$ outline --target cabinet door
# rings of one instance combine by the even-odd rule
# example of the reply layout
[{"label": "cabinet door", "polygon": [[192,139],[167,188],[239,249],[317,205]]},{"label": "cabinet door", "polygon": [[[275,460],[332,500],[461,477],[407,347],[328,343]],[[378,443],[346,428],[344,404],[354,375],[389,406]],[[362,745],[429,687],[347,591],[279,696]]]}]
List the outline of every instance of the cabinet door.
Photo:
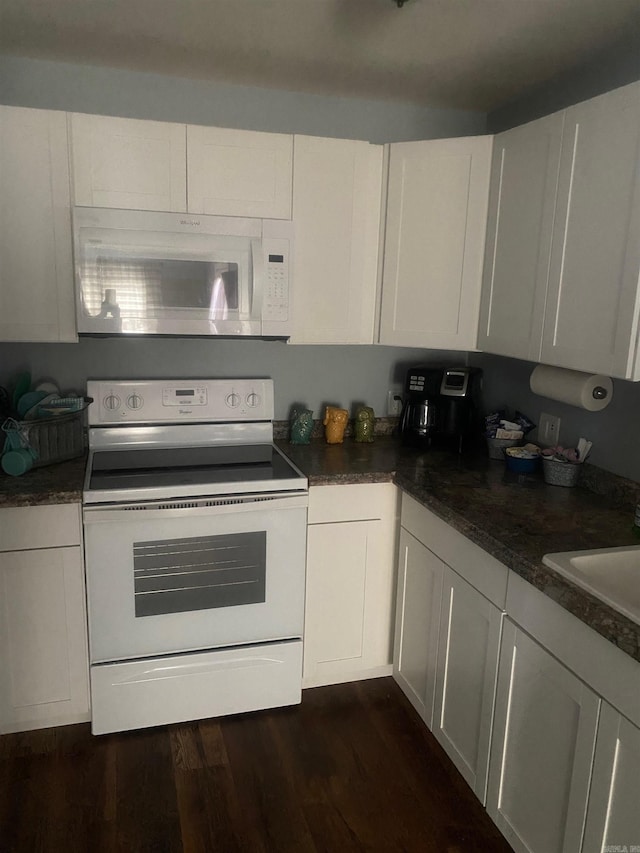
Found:
[{"label": "cabinet door", "polygon": [[303,686],[310,687],[390,674],[393,588],[392,555],[393,542],[389,529],[396,519],[392,517],[387,520],[379,519],[309,525],[307,551],[307,583],[305,616]]},{"label": "cabinet door", "polygon": [[186,212],[186,130],[184,125],[169,123],[80,114],[73,114],[71,118],[72,138],[72,157],[75,205],[176,212]]},{"label": "cabinet door", "polygon": [[433,732],[462,775],[484,805],[486,795],[490,740],[495,696],[502,617],[501,611],[446,566],[444,575]]},{"label": "cabinet door", "polygon": [[512,623],[505,618],[501,651],[487,802],[487,811],[517,853],[578,853],[581,849],[600,701],[596,694],[540,646]]},{"label": "cabinet door", "polygon": [[291,219],[292,163],[293,136],[288,135],[188,125],[187,131],[188,187],[188,212],[234,216]]},{"label": "cabinet door", "polygon": [[640,729],[607,704],[603,703],[599,726],[588,810],[583,853],[600,853],[604,850],[625,849],[640,849],[640,814],[638,792],[638,780],[640,776]]},{"label": "cabinet door", "polygon": [[566,112],[551,259],[549,288],[543,336],[542,358],[544,362],[574,369],[632,378],[638,323],[638,274],[640,267],[640,89],[639,82],[572,107]]},{"label": "cabinet door", "polygon": [[548,278],[564,111],[503,133],[494,138],[489,207],[478,339],[478,348],[482,351],[539,362]]},{"label": "cabinet door", "polygon": [[399,547],[398,578],[396,606],[396,629],[394,649],[394,678],[430,729],[433,727],[433,716],[436,672],[443,578],[445,564],[405,529],[401,527]]},{"label": "cabinet door", "polygon": [[294,277],[295,285],[294,328],[290,343],[343,344],[372,343],[375,310],[382,169],[382,147],[359,141],[296,136],[294,143],[293,214],[295,228]]},{"label": "cabinet door", "polygon": [[0,732],[16,731],[78,722],[89,719],[88,680],[88,659],[82,559],[80,547],[60,548],[0,553]]},{"label": "cabinet door", "polygon": [[0,111],[0,283],[0,341],[76,341],[74,309],[67,132],[66,113],[1,106]]},{"label": "cabinet door", "polygon": [[420,142],[396,143],[390,146],[389,173],[380,330],[380,343],[393,345],[468,350],[476,347],[488,197],[492,136]]}]

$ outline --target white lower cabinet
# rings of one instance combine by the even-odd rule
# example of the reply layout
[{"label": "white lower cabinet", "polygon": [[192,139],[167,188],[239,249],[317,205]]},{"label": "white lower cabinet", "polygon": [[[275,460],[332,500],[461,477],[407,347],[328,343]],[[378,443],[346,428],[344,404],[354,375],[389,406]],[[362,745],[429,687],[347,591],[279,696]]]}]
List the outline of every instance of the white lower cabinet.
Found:
[{"label": "white lower cabinet", "polygon": [[640,774],[640,729],[608,704],[603,701],[602,706],[587,815],[583,853],[601,853],[605,850],[625,850],[640,849],[640,805],[638,789],[638,781]]},{"label": "white lower cabinet", "polygon": [[394,590],[394,559],[397,519],[397,488],[389,483],[378,484],[311,487],[309,494],[309,514],[304,644],[303,687],[311,687],[391,674]]},{"label": "white lower cabinet", "polygon": [[442,746],[516,853],[593,853],[640,848],[640,813],[637,782],[640,772],[640,664],[466,538],[411,497],[402,495],[393,677]]},{"label": "white lower cabinet", "polygon": [[400,531],[394,655],[394,677],[405,694],[430,729],[432,728],[435,691],[435,675],[437,662],[444,563],[402,526]]},{"label": "white lower cabinet", "polygon": [[485,802],[503,606],[506,597],[507,569],[409,496],[403,495],[402,504],[394,662],[394,678],[480,800]]},{"label": "white lower cabinet", "polygon": [[593,691],[540,645],[507,619],[504,627],[487,804],[488,813],[517,853],[570,853],[581,849],[601,699]]},{"label": "white lower cabinet", "polygon": [[[0,733],[26,730],[89,720],[88,661],[84,576],[80,534],[79,506],[68,505],[64,507],[31,507],[0,510],[0,530],[2,546],[14,549],[0,552]],[[51,543],[58,547],[47,547],[47,529],[56,528]]]},{"label": "white lower cabinet", "polygon": [[480,801],[485,802],[489,761],[489,753],[503,612],[445,565],[444,574],[436,682],[435,709],[432,731]]}]

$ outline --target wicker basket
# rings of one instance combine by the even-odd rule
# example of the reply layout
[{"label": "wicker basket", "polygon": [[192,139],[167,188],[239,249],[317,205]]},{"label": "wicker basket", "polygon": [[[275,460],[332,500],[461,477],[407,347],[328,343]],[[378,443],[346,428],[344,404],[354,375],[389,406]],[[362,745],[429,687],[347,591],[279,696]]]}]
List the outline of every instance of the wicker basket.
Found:
[{"label": "wicker basket", "polygon": [[33,464],[34,468],[48,465],[82,456],[84,452],[84,441],[83,412],[80,411],[44,419],[17,422],[21,432],[37,455]]},{"label": "wicker basket", "polygon": [[543,474],[545,482],[549,484],[567,487],[574,487],[577,483],[580,475],[581,465],[569,462],[560,462],[552,458],[543,457]]}]

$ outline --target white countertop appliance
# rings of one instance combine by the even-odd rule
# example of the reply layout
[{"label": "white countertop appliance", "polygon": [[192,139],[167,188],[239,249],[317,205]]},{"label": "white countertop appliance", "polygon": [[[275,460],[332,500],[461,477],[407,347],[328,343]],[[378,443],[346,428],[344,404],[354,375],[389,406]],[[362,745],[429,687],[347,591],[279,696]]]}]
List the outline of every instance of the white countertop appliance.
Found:
[{"label": "white countertop appliance", "polygon": [[308,481],[273,444],[273,383],[270,379],[195,380],[89,381],[88,394],[94,401],[89,409],[89,456],[83,494],[93,732],[97,734],[292,704],[300,702],[308,492]]}]

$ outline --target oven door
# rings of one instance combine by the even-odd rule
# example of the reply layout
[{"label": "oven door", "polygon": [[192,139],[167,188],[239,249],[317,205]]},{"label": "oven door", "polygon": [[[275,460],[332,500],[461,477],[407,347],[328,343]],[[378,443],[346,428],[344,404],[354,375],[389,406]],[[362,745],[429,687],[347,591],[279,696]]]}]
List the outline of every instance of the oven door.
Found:
[{"label": "oven door", "polygon": [[303,637],[307,507],[308,495],[262,495],[244,496],[84,508],[85,550],[91,663],[95,663]]}]

